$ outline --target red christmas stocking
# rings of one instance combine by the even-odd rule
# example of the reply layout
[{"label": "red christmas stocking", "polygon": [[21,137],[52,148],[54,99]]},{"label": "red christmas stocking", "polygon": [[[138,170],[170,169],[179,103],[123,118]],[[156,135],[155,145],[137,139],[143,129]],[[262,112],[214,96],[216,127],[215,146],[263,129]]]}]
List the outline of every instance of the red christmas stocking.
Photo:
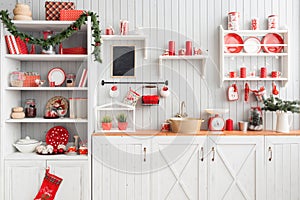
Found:
[{"label": "red christmas stocking", "polygon": [[62,180],[62,178],[61,178],[49,173],[50,168],[47,168],[46,171],[46,173],[42,184],[39,191],[34,200],[54,200],[55,196],[60,184],[61,184]]}]

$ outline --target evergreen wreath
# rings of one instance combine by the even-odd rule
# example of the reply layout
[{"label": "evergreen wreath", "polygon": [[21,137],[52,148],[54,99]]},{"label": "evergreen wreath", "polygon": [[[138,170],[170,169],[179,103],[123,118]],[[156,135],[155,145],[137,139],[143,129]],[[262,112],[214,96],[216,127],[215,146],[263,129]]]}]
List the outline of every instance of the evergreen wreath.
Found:
[{"label": "evergreen wreath", "polygon": [[92,53],[94,56],[94,60],[99,62],[101,63],[102,62],[101,57],[100,47],[102,43],[101,35],[101,31],[99,28],[99,21],[97,20],[98,16],[94,13],[89,11],[85,11],[80,17],[67,28],[61,32],[55,35],[50,38],[45,39],[41,38],[36,38],[31,35],[18,31],[16,27],[12,21],[9,16],[8,10],[1,10],[0,13],[0,17],[2,21],[10,33],[16,37],[20,37],[20,39],[31,44],[42,46],[42,48],[47,49],[50,47],[48,46],[54,46],[59,44],[66,39],[79,30],[80,30],[81,26],[87,21],[87,17],[90,16],[91,18],[92,26],[91,28],[93,32],[92,36],[94,37],[94,44],[91,45],[95,47]]}]

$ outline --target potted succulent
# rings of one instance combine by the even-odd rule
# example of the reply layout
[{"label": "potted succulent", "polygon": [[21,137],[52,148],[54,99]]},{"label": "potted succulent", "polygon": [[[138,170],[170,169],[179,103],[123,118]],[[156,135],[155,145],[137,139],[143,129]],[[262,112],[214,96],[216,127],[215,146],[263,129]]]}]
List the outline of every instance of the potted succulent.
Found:
[{"label": "potted succulent", "polygon": [[127,118],[127,116],[123,113],[122,113],[118,115],[117,118],[118,122],[118,126],[119,130],[126,130],[128,125]]},{"label": "potted succulent", "polygon": [[110,130],[112,127],[112,118],[111,117],[106,115],[106,117],[105,115],[102,119],[102,129],[105,130]]},{"label": "potted succulent", "polygon": [[291,122],[291,113],[300,113],[300,101],[298,100],[290,101],[281,99],[272,95],[268,98],[264,100],[264,105],[263,110],[270,111],[275,111],[277,116],[276,125],[276,131],[279,132],[288,133],[290,128]]}]

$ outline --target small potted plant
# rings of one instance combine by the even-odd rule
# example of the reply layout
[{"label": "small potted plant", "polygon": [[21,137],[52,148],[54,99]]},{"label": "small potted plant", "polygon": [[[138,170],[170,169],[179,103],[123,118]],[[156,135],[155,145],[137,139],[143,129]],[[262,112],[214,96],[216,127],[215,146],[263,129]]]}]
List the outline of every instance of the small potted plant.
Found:
[{"label": "small potted plant", "polygon": [[264,100],[264,105],[263,110],[268,111],[275,111],[277,116],[276,127],[276,131],[279,132],[288,133],[289,131],[292,118],[288,116],[291,116],[291,113],[300,113],[300,101],[298,100],[290,101],[281,99],[272,95],[270,97]]},{"label": "small potted plant", "polygon": [[118,115],[117,118],[118,122],[118,126],[119,130],[126,130],[128,125],[127,118],[127,116],[123,113],[122,113]]},{"label": "small potted plant", "polygon": [[112,127],[112,118],[111,117],[106,115],[106,117],[105,115],[102,119],[102,129],[105,130],[110,130]]}]

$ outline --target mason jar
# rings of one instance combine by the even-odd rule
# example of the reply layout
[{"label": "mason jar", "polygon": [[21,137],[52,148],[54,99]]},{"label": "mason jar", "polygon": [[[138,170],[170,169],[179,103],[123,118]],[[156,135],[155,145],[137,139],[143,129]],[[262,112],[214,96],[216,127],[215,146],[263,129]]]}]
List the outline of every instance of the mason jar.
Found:
[{"label": "mason jar", "polygon": [[32,118],[36,117],[36,108],[35,99],[26,99],[25,104],[25,117],[28,118]]}]

